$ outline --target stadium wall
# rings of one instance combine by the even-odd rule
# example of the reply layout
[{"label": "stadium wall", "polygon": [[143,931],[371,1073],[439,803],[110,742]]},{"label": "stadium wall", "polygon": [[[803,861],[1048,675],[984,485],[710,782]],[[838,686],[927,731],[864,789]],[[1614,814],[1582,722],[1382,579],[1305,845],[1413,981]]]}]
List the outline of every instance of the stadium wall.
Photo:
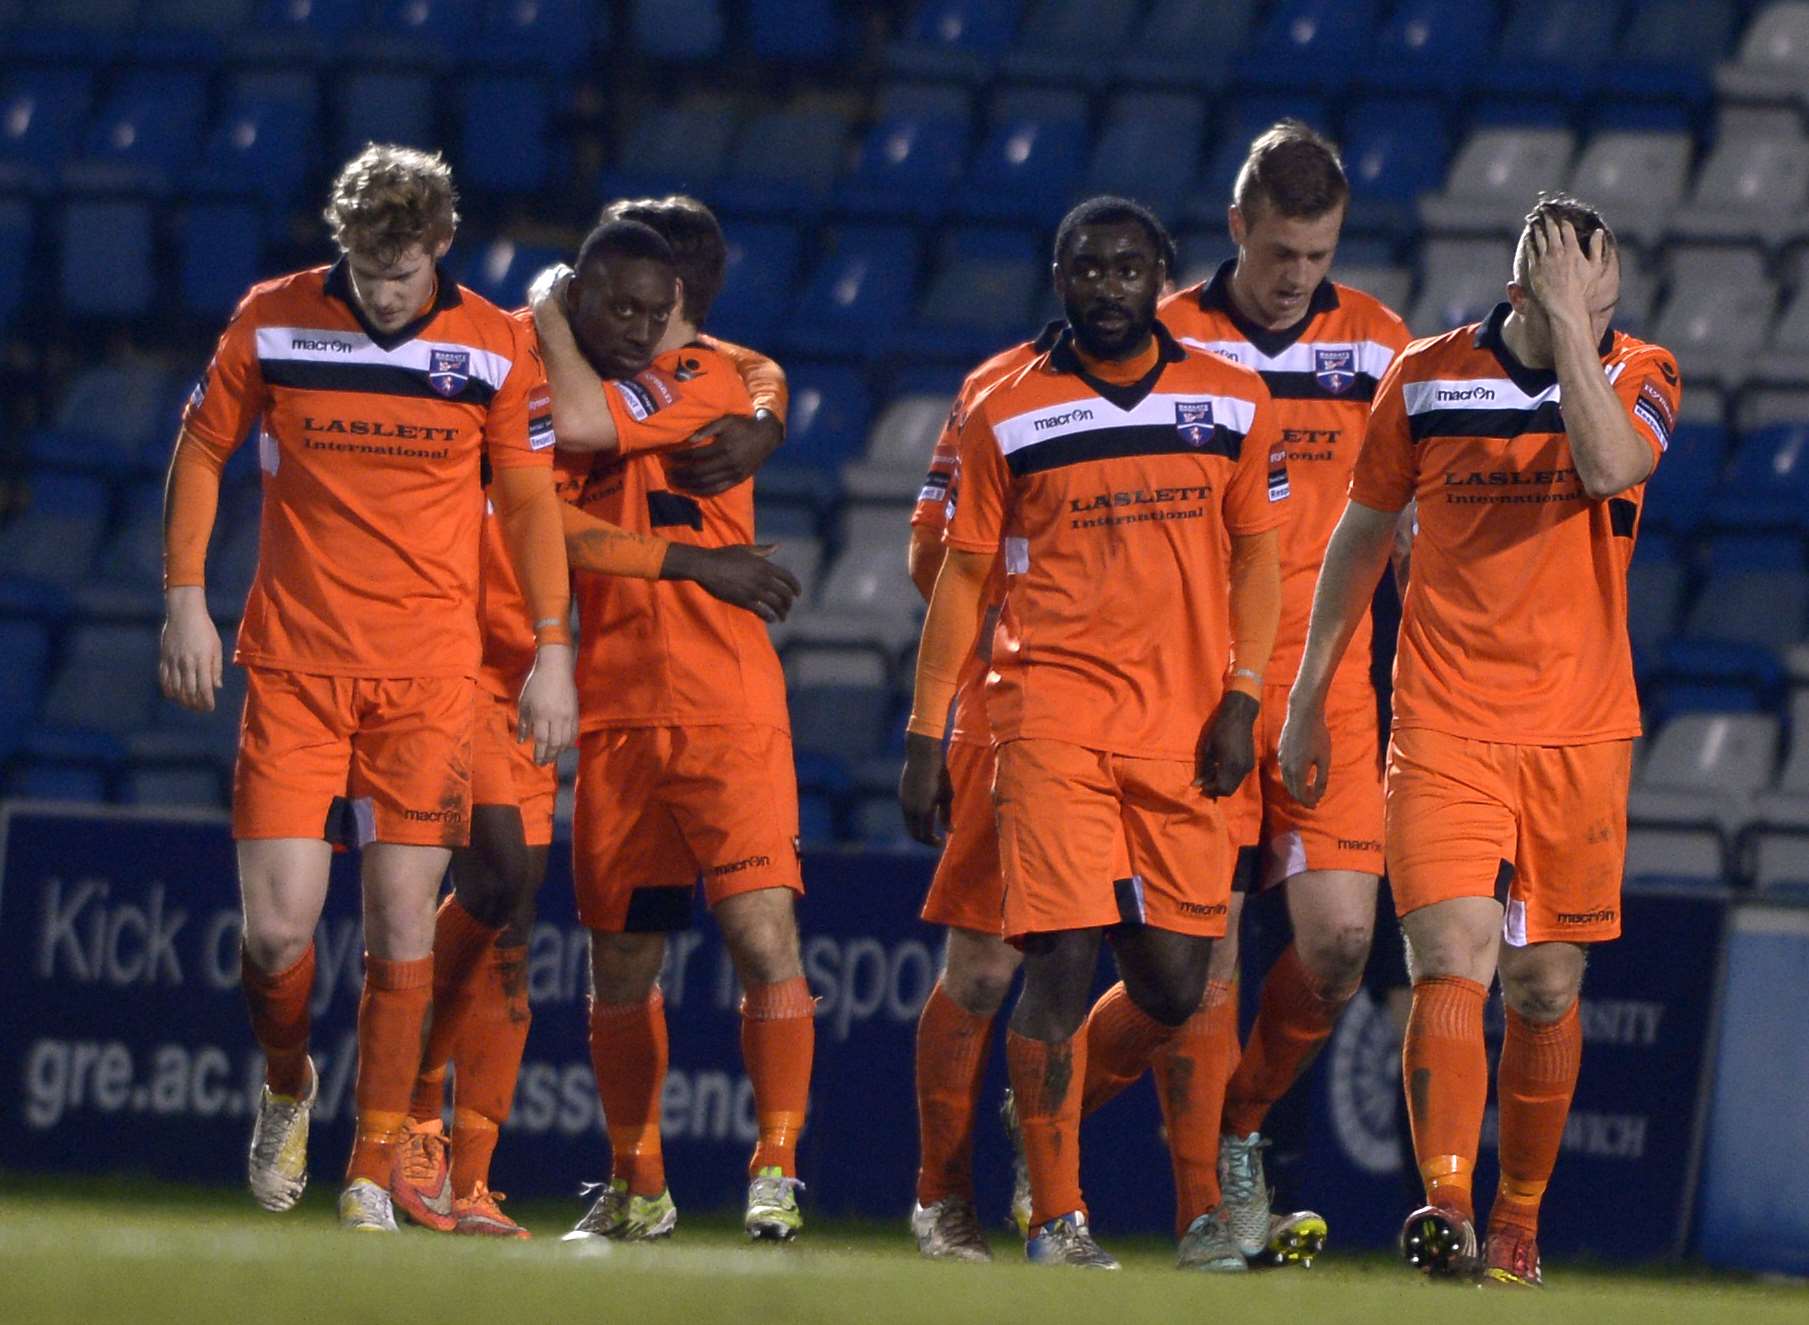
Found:
[{"label": "stadium wall", "polygon": [[[239,913],[224,817],[15,802],[0,809],[0,1170],[140,1173],[219,1185],[242,1182],[244,1135],[261,1070],[237,986]],[[1809,1010],[1809,911],[1763,925],[1720,890],[1631,892],[1625,900],[1625,938],[1594,955],[1583,1012],[1586,1064],[1543,1230],[1552,1249],[1642,1260],[1689,1250],[1699,1186],[1703,1194],[1701,1250],[1727,1263],[1809,1266],[1808,1201],[1784,1188],[1809,1174],[1809,1113],[1800,1107],[1809,1051],[1799,1031]],[[937,934],[915,916],[932,862],[921,854],[807,853],[804,962],[820,1007],[817,1067],[800,1171],[814,1207],[826,1213],[902,1219],[912,1192],[917,1140],[911,1084],[913,1027],[938,967]],[[572,912],[568,867],[557,852],[529,953],[535,1021],[513,1114],[497,1157],[497,1183],[510,1193],[575,1196],[580,1183],[604,1174],[606,1157],[585,1039],[586,946]],[[675,936],[663,982],[671,1024],[672,1070],[663,1097],[669,1172],[680,1205],[723,1208],[736,1202],[754,1132],[750,1085],[740,1069],[736,980],[713,926]],[[1311,1197],[1346,1246],[1382,1246],[1393,1238],[1411,1187],[1398,1144],[1398,1035],[1379,1004],[1361,993],[1310,1078]],[[361,942],[354,856],[340,856],[317,940],[314,1040],[322,1084],[314,1141],[314,1172],[329,1173],[348,1145]],[[1088,1124],[1086,1188],[1101,1227],[1167,1230],[1171,1195],[1152,1091],[1137,1089]],[[1009,1168],[1002,1134],[983,1127],[977,1158],[983,1216],[1003,1219]],[[1712,1095],[1715,1123],[1706,1180],[1697,1180]],[[1478,1191],[1491,1191],[1492,1114]],[[986,1099],[1003,1090],[1002,1054],[996,1054]],[[1765,1240],[1739,1236],[1747,1221],[1763,1221]],[[1500,1037],[1499,1002],[1491,1004],[1490,1035]]]}]

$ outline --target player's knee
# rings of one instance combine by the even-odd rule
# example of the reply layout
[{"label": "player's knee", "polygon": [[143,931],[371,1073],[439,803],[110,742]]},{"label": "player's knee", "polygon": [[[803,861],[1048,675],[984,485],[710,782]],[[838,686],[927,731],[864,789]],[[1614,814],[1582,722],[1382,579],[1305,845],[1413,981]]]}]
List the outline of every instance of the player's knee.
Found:
[{"label": "player's knee", "polygon": [[1410,975],[1415,982],[1436,978],[1464,978],[1486,983],[1492,978],[1490,955],[1493,936],[1481,937],[1461,927],[1455,926],[1429,933],[1423,932],[1409,938],[1407,955]]},{"label": "player's knee", "polygon": [[1372,927],[1368,925],[1346,925],[1310,939],[1296,937],[1301,963],[1313,981],[1315,993],[1322,999],[1332,1002],[1346,1001],[1353,995],[1361,982],[1371,946]]},{"label": "player's knee", "polygon": [[1577,983],[1567,971],[1552,970],[1535,972],[1512,979],[1503,978],[1503,997],[1508,1006],[1524,1020],[1536,1024],[1548,1024],[1560,1020],[1577,1000],[1579,991]]},{"label": "player's knee", "polygon": [[1205,993],[1206,974],[1203,968],[1196,974],[1189,972],[1156,985],[1143,988],[1132,994],[1132,1002],[1149,1017],[1165,1026],[1177,1027],[1187,1022],[1199,1008]]},{"label": "player's knee", "polygon": [[659,934],[616,934],[591,931],[591,971],[593,995],[598,1002],[609,1004],[637,1003],[647,999],[656,983],[664,956],[664,936]]},{"label": "player's knee", "polygon": [[950,962],[942,977],[944,992],[965,1011],[977,1016],[989,1016],[996,1013],[1009,994],[1016,971],[1016,962],[994,962],[983,959],[966,959]]},{"label": "player's knee", "polygon": [[266,922],[253,929],[247,928],[242,937],[243,959],[255,969],[268,975],[278,974],[289,969],[303,957],[313,939],[313,930],[296,925],[286,925],[279,922]]}]

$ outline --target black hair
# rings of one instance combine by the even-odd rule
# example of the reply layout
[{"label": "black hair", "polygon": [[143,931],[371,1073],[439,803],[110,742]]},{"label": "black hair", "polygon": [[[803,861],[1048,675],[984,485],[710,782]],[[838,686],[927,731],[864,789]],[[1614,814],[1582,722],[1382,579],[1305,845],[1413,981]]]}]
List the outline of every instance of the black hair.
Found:
[{"label": "black hair", "polygon": [[1070,249],[1076,230],[1082,226],[1133,223],[1142,228],[1161,259],[1172,273],[1175,259],[1175,247],[1166,229],[1151,209],[1130,199],[1111,195],[1101,195],[1086,200],[1073,207],[1063,218],[1056,231],[1053,256],[1058,264]]},{"label": "black hair", "polygon": [[676,194],[661,198],[622,199],[607,205],[602,214],[602,220],[621,219],[640,221],[657,231],[670,245],[677,273],[683,283],[683,315],[688,322],[701,327],[724,283],[727,263],[727,243],[719,222],[707,206],[693,197]]},{"label": "black hair", "polygon": [[611,220],[598,225],[585,238],[579,248],[574,267],[580,274],[594,261],[611,256],[647,259],[675,268],[676,264],[670,245],[655,229],[639,221],[627,220]]}]

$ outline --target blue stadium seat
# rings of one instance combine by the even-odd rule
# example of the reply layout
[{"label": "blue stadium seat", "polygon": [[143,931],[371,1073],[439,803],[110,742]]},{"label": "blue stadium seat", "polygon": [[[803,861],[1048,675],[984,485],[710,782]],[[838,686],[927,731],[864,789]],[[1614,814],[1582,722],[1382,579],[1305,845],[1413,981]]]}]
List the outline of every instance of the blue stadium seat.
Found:
[{"label": "blue stadium seat", "polygon": [[120,526],[94,560],[91,579],[77,591],[77,605],[87,616],[114,618],[157,614],[161,609],[162,531],[162,480],[149,478],[137,482],[124,499]]},{"label": "blue stadium seat", "polygon": [[1772,425],[1749,432],[1741,439],[1711,506],[1711,521],[1726,528],[1778,527],[1809,527],[1809,423]]},{"label": "blue stadium seat", "polygon": [[1670,639],[1659,644],[1646,688],[1648,695],[1649,731],[1683,712],[1746,712],[1775,708],[1782,697],[1786,673],[1770,650],[1742,643],[1697,639]]},{"label": "blue stadium seat", "polygon": [[459,139],[461,146],[457,176],[461,188],[500,193],[534,193],[546,187],[555,160],[552,148],[553,92],[546,79],[526,74],[471,77],[460,81]]},{"label": "blue stadium seat", "polygon": [[420,73],[397,73],[372,69],[350,72],[340,79],[335,103],[339,116],[337,160],[348,160],[371,142],[394,143],[431,150],[438,147],[431,80]]},{"label": "blue stadium seat", "polygon": [[1001,94],[991,115],[988,130],[958,193],[955,204],[960,215],[979,220],[1020,221],[1052,224],[1061,214],[1079,180],[1084,161],[1087,138],[1087,102],[1076,93],[1012,88]]},{"label": "blue stadium seat", "polygon": [[793,744],[799,749],[830,756],[852,767],[877,756],[883,751],[892,694],[886,686],[822,685],[792,688],[789,698]]},{"label": "blue stadium seat", "polygon": [[834,357],[864,354],[874,356],[886,352],[889,332],[905,323],[914,289],[918,257],[917,242],[912,232],[902,227],[848,226],[836,234],[807,281],[793,311],[785,341],[796,352]]},{"label": "blue stadium seat", "polygon": [[1619,21],[1619,6],[1595,0],[1518,0],[1504,27],[1501,41],[1493,59],[1485,64],[1482,85],[1490,92],[1514,98],[1516,106],[1527,107],[1551,100],[1578,101],[1593,89],[1597,73],[1613,52]]},{"label": "blue stadium seat", "polygon": [[210,765],[155,765],[130,768],[121,780],[119,799],[124,804],[182,808],[221,808],[224,803],[219,772]]},{"label": "blue stadium seat", "polygon": [[262,274],[262,243],[264,220],[257,207],[241,202],[195,203],[188,208],[181,227],[178,285],[180,307],[204,320],[224,322],[244,293]]},{"label": "blue stadium seat", "polygon": [[91,127],[82,159],[66,168],[65,178],[83,185],[142,187],[160,191],[169,187],[173,173],[194,159],[206,104],[206,83],[202,75],[188,72],[137,72],[126,75],[99,111]]},{"label": "blue stadium seat", "polygon": [[900,342],[909,352],[926,357],[948,357],[970,362],[988,355],[1019,336],[1030,321],[1032,304],[1047,280],[1039,236],[1024,231],[956,230],[946,232],[940,245],[936,272],[918,306],[918,318]]},{"label": "blue stadium seat", "polygon": [[927,89],[907,105],[885,109],[866,135],[851,173],[839,184],[834,202],[839,210],[861,215],[910,216],[930,220],[945,211],[967,154],[971,116],[965,94],[950,88]]},{"label": "blue stadium seat", "polygon": [[505,236],[488,242],[463,244],[454,250],[459,282],[505,309],[523,305],[528,286],[536,274],[549,265],[568,261],[572,255],[567,251],[549,246],[521,244]]},{"label": "blue stadium seat", "polygon": [[1119,82],[1202,87],[1215,87],[1225,82],[1233,56],[1245,46],[1257,7],[1256,0],[1157,0],[1127,42],[1115,68]]},{"label": "blue stadium seat", "polygon": [[1793,535],[1731,534],[1714,537],[1707,550],[1705,584],[1687,616],[1684,629],[1688,637],[1780,651],[1802,640],[1809,617],[1809,573],[1805,573],[1802,543]]},{"label": "blue stadium seat", "polygon": [[801,842],[806,846],[820,846],[832,844],[838,839],[836,809],[834,800],[826,794],[814,791],[801,793],[799,802]]},{"label": "blue stadium seat", "polygon": [[725,34],[725,21],[720,0],[633,0],[630,27],[635,48],[640,55],[653,60],[694,63],[710,60],[722,52]]},{"label": "blue stadium seat", "polygon": [[474,0],[379,0],[360,53],[365,58],[375,57],[379,52],[416,60],[427,54],[440,61],[460,57],[477,43],[478,7]]},{"label": "blue stadium seat", "polygon": [[93,34],[116,33],[132,28],[140,18],[141,0],[33,0],[28,6],[27,23],[39,26],[56,25]]},{"label": "blue stadium seat", "polygon": [[[871,409],[867,385],[858,370],[838,365],[798,363],[787,366],[791,394],[787,438],[777,458],[787,466],[807,466],[829,474],[838,470],[843,463],[859,454],[864,446]],[[761,483],[766,481],[767,471],[762,470]]]},{"label": "blue stadium seat", "polygon": [[817,212],[829,193],[842,161],[850,126],[844,116],[828,110],[791,110],[765,113],[754,118],[741,133],[724,176],[713,193],[711,203],[730,211],[809,216]]},{"label": "blue stadium seat", "polygon": [[153,31],[206,34],[215,37],[225,37],[240,31],[249,24],[254,10],[253,0],[146,0],[141,16],[142,27]]},{"label": "blue stadium seat", "polygon": [[479,63],[571,70],[588,64],[594,44],[607,38],[608,5],[589,5],[583,0],[489,0],[484,10],[477,48],[465,54]]},{"label": "blue stadium seat", "polygon": [[1413,229],[1415,203],[1420,195],[1434,190],[1442,182],[1451,149],[1445,126],[1450,118],[1436,100],[1390,98],[1373,98],[1356,103],[1347,114],[1341,149],[1352,191],[1351,220],[1354,228],[1395,232]]},{"label": "blue stadium seat", "polygon": [[51,762],[34,762],[14,771],[7,780],[7,792],[9,796],[25,799],[80,803],[100,803],[106,801],[106,781],[102,770],[90,767]]},{"label": "blue stadium seat", "polygon": [[1299,118],[1317,131],[1330,132],[1331,118],[1325,102],[1318,97],[1299,93],[1284,93],[1271,95],[1239,96],[1227,104],[1215,140],[1218,144],[1190,193],[1184,212],[1186,219],[1211,226],[1222,225],[1237,174],[1247,156],[1252,139],[1279,120],[1288,117]]},{"label": "blue stadium seat", "polygon": [[29,275],[33,267],[32,256],[34,221],[32,209],[26,202],[16,199],[0,199],[0,334],[10,331],[25,301]]},{"label": "blue stadium seat", "polygon": [[601,179],[601,196],[605,199],[662,194],[677,191],[706,194],[725,167],[738,122],[728,100],[713,97],[648,108],[631,130],[616,163]]},{"label": "blue stadium seat", "polygon": [[1272,12],[1248,54],[1238,60],[1236,67],[1240,81],[1257,88],[1302,90],[1323,96],[1348,86],[1367,57],[1378,24],[1376,0],[1284,0]]},{"label": "blue stadium seat", "polygon": [[105,484],[97,479],[45,473],[31,479],[27,508],[0,531],[0,560],[9,581],[30,581],[68,591],[82,582],[99,546],[108,515],[109,497]]},{"label": "blue stadium seat", "polygon": [[1648,655],[1676,632],[1686,579],[1686,569],[1673,539],[1662,531],[1642,531],[1628,575],[1628,632],[1638,657]]},{"label": "blue stadium seat", "polygon": [[[86,749],[85,739],[73,733],[99,733],[119,739],[151,726],[157,701],[158,628],[151,625],[90,624],[77,625],[64,643],[63,658],[45,694],[38,731],[28,744],[41,751],[64,747]],[[92,748],[98,753],[106,748],[98,742]]]},{"label": "blue stadium seat", "polygon": [[258,198],[278,209],[294,205],[307,174],[313,151],[313,115],[310,107],[290,100],[245,98],[236,102],[215,124],[208,135],[201,162],[189,179],[190,190],[206,194]]},{"label": "blue stadium seat", "polygon": [[846,33],[842,8],[832,0],[747,0],[747,20],[756,59],[784,62],[824,62],[834,59],[843,49]]},{"label": "blue stadium seat", "polygon": [[802,242],[796,228],[785,224],[737,223],[727,228],[728,258],[724,285],[709,318],[710,329],[732,340],[757,346],[770,343],[781,320],[790,312],[794,284],[802,258]]},{"label": "blue stadium seat", "polygon": [[1662,463],[1647,484],[1641,520],[1642,529],[1657,528],[1684,534],[1693,533],[1707,521],[1712,494],[1719,487],[1728,449],[1727,431],[1717,424],[1684,421],[1678,424]]},{"label": "blue stadium seat", "polygon": [[1713,95],[1713,66],[1728,52],[1741,19],[1732,0],[1633,0],[1632,12],[1601,84],[1610,97],[1701,106]]},{"label": "blue stadium seat", "polygon": [[1125,45],[1140,14],[1138,6],[1117,0],[1041,0],[1026,18],[1014,44],[1001,66],[1005,77],[1070,85],[1077,82],[1104,83],[1113,74],[1112,60]]},{"label": "blue stadium seat", "polygon": [[253,26],[253,37],[273,37],[277,39],[277,48],[322,56],[339,47],[357,31],[364,21],[368,7],[366,0],[264,0]]},{"label": "blue stadium seat", "polygon": [[1126,93],[1114,99],[1095,147],[1083,190],[1086,194],[1113,193],[1128,196],[1149,205],[1161,217],[1175,213],[1198,168],[1206,121],[1205,106],[1187,93]]},{"label": "blue stadium seat", "polygon": [[139,318],[150,314],[155,294],[152,218],[149,206],[140,200],[72,201],[63,210],[60,280],[63,309],[75,317]]},{"label": "blue stadium seat", "polygon": [[921,0],[901,40],[890,47],[886,56],[892,70],[910,77],[983,81],[992,71],[1011,43],[1022,5],[1020,0]]},{"label": "blue stadium seat", "polygon": [[0,171],[11,173],[20,183],[37,187],[48,186],[51,177],[74,152],[77,138],[86,120],[92,92],[93,77],[83,69],[19,67],[10,71],[0,85]]},{"label": "blue stadium seat", "polygon": [[1376,46],[1358,74],[1362,86],[1384,91],[1423,95],[1431,92],[1451,94],[1465,89],[1486,60],[1495,35],[1498,17],[1493,0],[1472,0],[1454,5],[1447,0],[1402,0],[1376,38]]},{"label": "blue stadium seat", "polygon": [[0,760],[7,758],[18,748],[36,716],[44,684],[50,649],[49,631],[41,623],[19,620],[0,620],[0,664],[8,683],[0,688]]}]

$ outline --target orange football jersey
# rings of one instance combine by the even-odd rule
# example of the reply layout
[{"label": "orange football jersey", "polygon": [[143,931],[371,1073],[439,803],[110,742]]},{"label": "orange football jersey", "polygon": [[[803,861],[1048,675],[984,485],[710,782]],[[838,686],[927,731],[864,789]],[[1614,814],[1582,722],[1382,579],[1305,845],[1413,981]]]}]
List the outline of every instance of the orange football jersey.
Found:
[{"label": "orange football jersey", "polygon": [[[1228,288],[1235,262],[1226,262],[1209,281],[1170,296],[1159,308],[1164,325],[1187,347],[1218,353],[1258,372],[1270,392],[1288,461],[1291,511],[1281,533],[1282,607],[1275,647],[1265,676],[1269,683],[1288,685],[1297,673],[1304,648],[1314,591],[1327,544],[1345,505],[1350,474],[1360,450],[1370,406],[1379,380],[1410,338],[1401,319],[1371,295],[1326,280],[1312,294],[1306,316],[1294,327],[1274,332],[1255,325],[1236,310]],[[1371,620],[1366,613],[1340,667],[1340,679],[1367,681],[1371,649]]]},{"label": "orange football jersey", "polygon": [[483,502],[480,466],[551,465],[551,433],[530,435],[530,397],[539,375],[534,348],[521,325],[485,300],[442,277],[424,316],[392,335],[380,334],[357,311],[344,262],[260,283],[245,296],[184,412],[183,427],[216,447],[233,448],[261,421],[257,440],[263,483],[259,562],[239,632],[234,658],[243,664],[315,674],[363,677],[476,676],[479,664],[478,581]]},{"label": "orange football jersey", "polygon": [[[1486,321],[1408,345],[1380,386],[1350,490],[1351,499],[1377,510],[1399,510],[1416,497],[1418,525],[1395,670],[1394,721],[1397,727],[1422,727],[1467,738],[1533,745],[1576,744],[1638,736],[1641,726],[1628,636],[1626,573],[1633,551],[1645,485],[1600,502],[1584,494],[1566,434],[1557,375],[1520,364],[1501,337],[1509,305],[1501,304]],[[1662,348],[1611,330],[1600,345],[1602,368],[1657,461],[1668,443],[1682,394],[1674,358]]]},{"label": "orange football jersey", "polygon": [[959,494],[945,539],[950,548],[1002,555],[1005,584],[985,703],[996,742],[1040,736],[1122,755],[1191,760],[1201,728],[1218,703],[1230,659],[1229,534],[1256,534],[1282,525],[1289,479],[1268,392],[1254,372],[1180,346],[1158,323],[1156,363],[1138,383],[1116,386],[1087,373],[1067,331],[1053,347],[981,393],[959,437]]}]

